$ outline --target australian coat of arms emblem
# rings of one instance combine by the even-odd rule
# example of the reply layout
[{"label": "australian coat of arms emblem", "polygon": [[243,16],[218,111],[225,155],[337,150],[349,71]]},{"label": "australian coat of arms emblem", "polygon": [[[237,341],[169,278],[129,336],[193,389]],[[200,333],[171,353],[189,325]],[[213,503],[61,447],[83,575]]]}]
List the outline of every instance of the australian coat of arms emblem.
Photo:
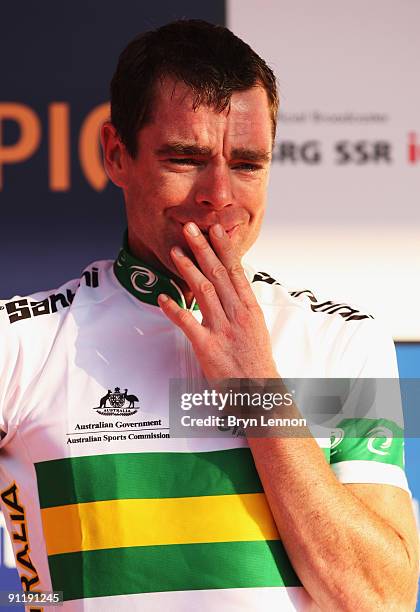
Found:
[{"label": "australian coat of arms emblem", "polygon": [[108,390],[107,394],[100,399],[99,406],[94,408],[98,413],[104,416],[129,416],[134,414],[140,409],[135,406],[135,402],[139,401],[138,397],[132,394],[128,394],[127,388],[123,394],[118,386],[113,391]]}]

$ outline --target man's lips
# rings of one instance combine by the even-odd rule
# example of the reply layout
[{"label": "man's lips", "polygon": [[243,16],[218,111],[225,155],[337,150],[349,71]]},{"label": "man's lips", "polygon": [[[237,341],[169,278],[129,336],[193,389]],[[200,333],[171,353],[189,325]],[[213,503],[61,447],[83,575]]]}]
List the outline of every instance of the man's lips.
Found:
[{"label": "man's lips", "polygon": [[[239,223],[227,225],[225,225],[221,223],[222,226],[229,237],[233,237],[232,236],[237,228],[238,228],[240,224]],[[203,235],[207,237],[209,236],[209,232],[212,225],[215,225],[215,223],[208,225],[209,224],[205,225],[198,223],[200,222],[193,221],[199,228]],[[181,226],[184,227],[185,223],[188,223],[188,221],[184,222],[180,222]]]},{"label": "man's lips", "polygon": [[233,226],[229,229],[224,230],[226,231],[226,232],[229,236],[231,238],[237,229],[238,227],[239,229],[239,224]]}]

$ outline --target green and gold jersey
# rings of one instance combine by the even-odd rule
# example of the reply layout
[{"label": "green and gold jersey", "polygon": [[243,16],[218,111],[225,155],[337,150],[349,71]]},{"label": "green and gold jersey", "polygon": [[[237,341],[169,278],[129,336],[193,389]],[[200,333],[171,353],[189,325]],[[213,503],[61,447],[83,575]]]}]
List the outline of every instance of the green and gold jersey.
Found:
[{"label": "green and gold jersey", "polygon": [[[12,539],[18,569],[24,590],[63,591],[65,611],[207,611],[304,610],[312,604],[287,556],[268,505],[245,437],[232,430],[229,436],[209,438],[171,438],[168,415],[169,380],[202,378],[189,341],[161,312],[156,301],[159,292],[170,293],[183,307],[187,306],[178,285],[137,260],[123,248],[116,262],[97,262],[87,267],[80,280],[69,282],[58,289],[2,302],[0,317],[2,343],[0,358],[0,482],[1,504]],[[343,304],[318,301],[310,291],[289,291],[265,273],[247,272],[266,319],[281,377],[361,379],[398,376],[393,347],[371,317]],[[334,423],[329,433],[316,439],[339,480],[344,483],[361,482],[390,484],[408,489],[403,467],[402,421],[398,408],[395,419],[344,418]],[[192,306],[193,315],[200,321],[200,310]]]}]

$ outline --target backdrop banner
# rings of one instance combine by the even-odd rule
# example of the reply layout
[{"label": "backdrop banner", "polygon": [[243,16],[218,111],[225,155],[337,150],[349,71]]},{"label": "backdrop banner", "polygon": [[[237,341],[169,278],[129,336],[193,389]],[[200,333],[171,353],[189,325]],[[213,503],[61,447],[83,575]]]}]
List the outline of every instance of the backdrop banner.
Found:
[{"label": "backdrop banner", "polygon": [[359,305],[386,322],[396,340],[420,340],[420,205],[420,88],[418,84],[420,4],[407,0],[396,3],[391,0],[355,0],[349,4],[326,0],[315,3],[292,0],[264,0],[264,10],[254,0],[230,0],[227,6],[228,25],[262,55],[276,72],[280,86],[281,110],[272,170],[268,210],[262,238],[254,250],[254,260],[264,262],[265,268],[282,283],[298,289],[312,289],[318,298]]},{"label": "backdrop banner", "polygon": [[1,72],[0,95],[0,296],[4,299],[16,294],[25,295],[35,291],[52,289],[69,280],[79,276],[86,265],[95,260],[113,258],[118,254],[125,225],[124,206],[120,190],[110,183],[103,169],[99,144],[99,126],[108,115],[109,85],[120,53],[127,43],[139,33],[179,18],[200,18],[223,25],[225,9],[223,0],[197,4],[194,0],[180,0],[175,4],[169,0],[146,3],[123,0],[117,5],[111,0],[63,3],[46,0],[42,3],[28,2],[24,4],[4,3],[1,14],[0,59]]}]

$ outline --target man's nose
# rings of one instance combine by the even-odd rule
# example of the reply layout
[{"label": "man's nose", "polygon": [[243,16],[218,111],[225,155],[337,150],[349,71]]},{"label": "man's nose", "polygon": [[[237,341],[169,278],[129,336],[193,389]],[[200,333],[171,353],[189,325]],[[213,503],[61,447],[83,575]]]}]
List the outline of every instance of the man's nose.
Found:
[{"label": "man's nose", "polygon": [[218,163],[209,163],[207,167],[202,171],[197,186],[195,197],[197,203],[206,205],[216,209],[221,209],[233,203],[233,194],[231,180],[232,178],[230,168],[223,162]]}]

